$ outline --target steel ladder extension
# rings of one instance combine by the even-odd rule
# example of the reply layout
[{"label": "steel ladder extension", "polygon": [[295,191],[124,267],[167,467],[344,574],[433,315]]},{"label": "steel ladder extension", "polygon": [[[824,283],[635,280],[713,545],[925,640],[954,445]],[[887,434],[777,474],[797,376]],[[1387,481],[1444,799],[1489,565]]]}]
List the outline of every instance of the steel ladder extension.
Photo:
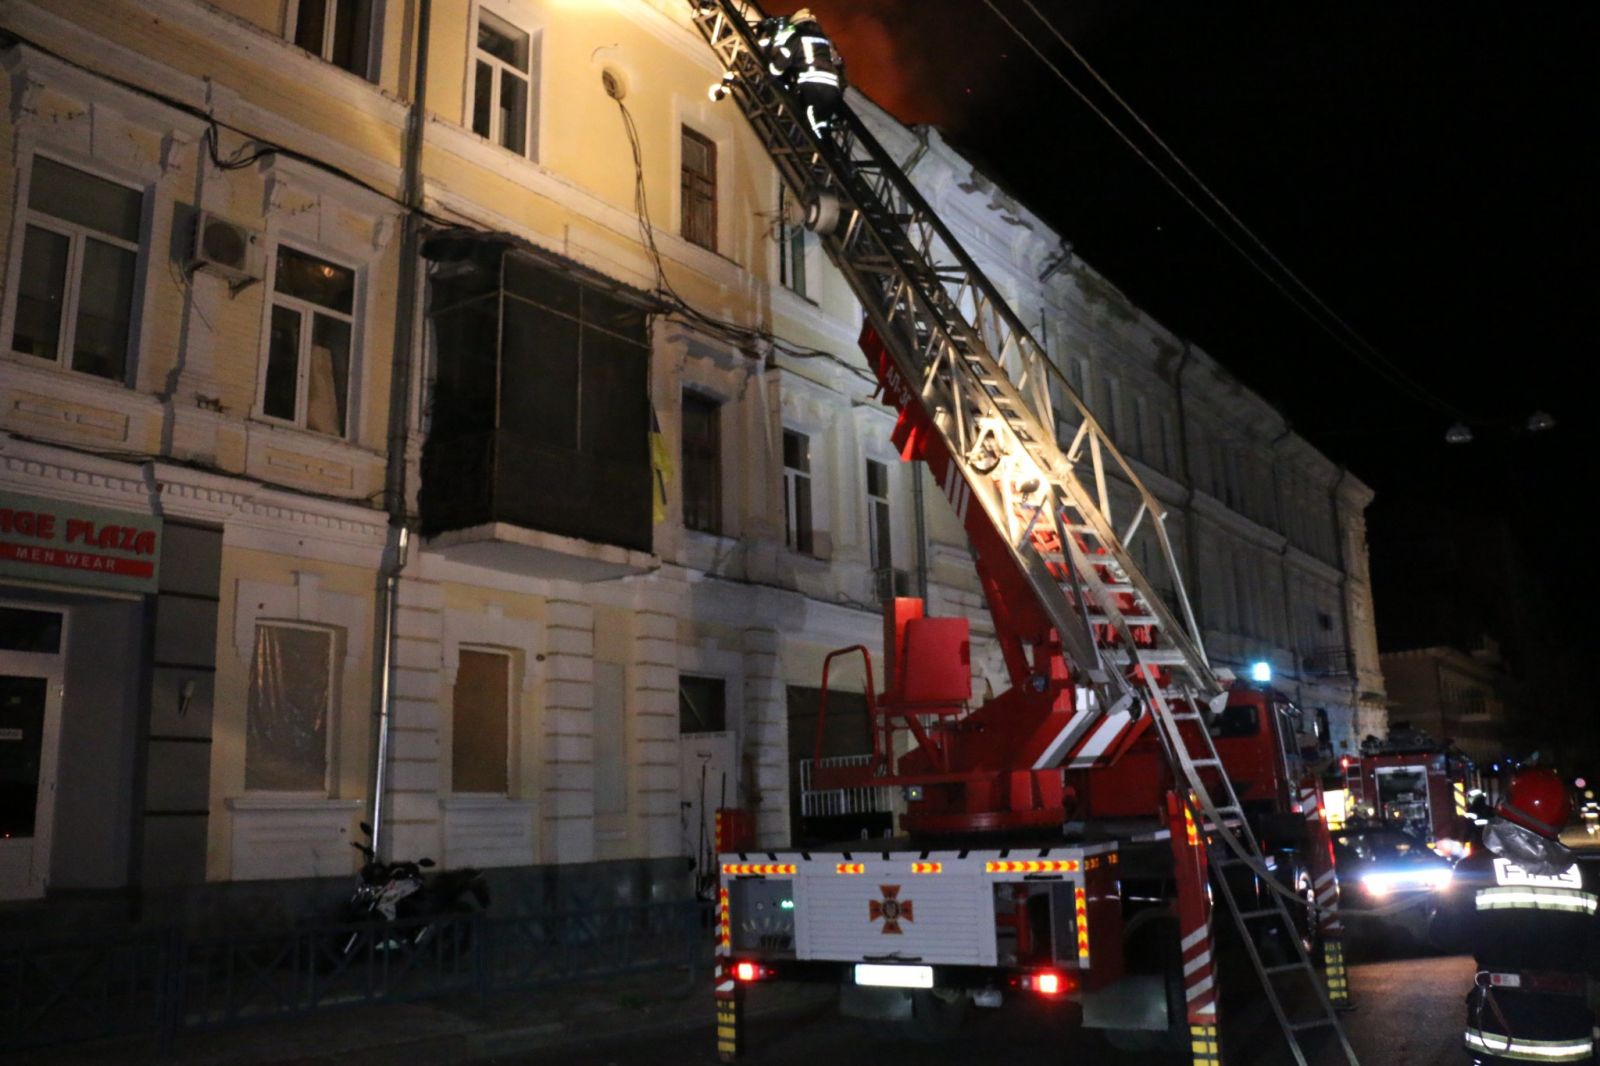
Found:
[{"label": "steel ladder extension", "polygon": [[[1040,767],[1096,765],[1097,756],[1072,758],[1094,731],[1149,711],[1174,763],[1229,854],[1223,859],[1271,878],[1213,746],[1200,708],[1225,701],[1225,690],[1209,665],[1164,524],[1165,508],[1143,483],[1081,399],[1053,369],[1041,347],[863,122],[844,104],[823,131],[808,124],[802,103],[766,70],[757,42],[764,13],[752,0],[689,0],[693,23],[728,71],[727,87],[789,188],[821,215],[837,215],[839,222],[817,232],[824,251],[852,288],[902,378],[912,386],[952,457],[952,465],[1004,539],[1079,675],[1094,691],[1100,714],[1075,724]],[[1147,529],[1174,584],[1174,607],[1162,600],[1128,551],[1134,537]],[[1054,393],[1071,405],[1079,421],[1075,436],[1064,451],[1054,435]],[[1131,490],[1138,503],[1120,536],[1111,523],[1111,496]],[[1268,992],[1298,1060],[1305,1063],[1298,1036],[1313,1026],[1287,1020],[1276,993]],[[1314,1025],[1332,1025],[1351,1064],[1357,1062],[1324,994],[1318,995],[1325,1014]],[[1222,783],[1223,804],[1214,803],[1200,772],[1210,766]],[[1226,887],[1222,896],[1243,930],[1252,920]],[[1246,935],[1250,958],[1267,989],[1274,980]],[[1198,728],[1180,730],[1180,716],[1193,717]],[[1282,899],[1272,892],[1275,912],[1286,917]],[[1299,965],[1316,978],[1302,949]]]}]

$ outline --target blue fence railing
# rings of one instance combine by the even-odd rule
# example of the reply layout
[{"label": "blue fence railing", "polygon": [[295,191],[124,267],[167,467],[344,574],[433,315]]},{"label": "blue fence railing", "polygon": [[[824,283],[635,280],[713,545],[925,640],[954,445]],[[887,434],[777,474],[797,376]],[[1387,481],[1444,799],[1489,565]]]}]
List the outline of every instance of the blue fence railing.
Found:
[{"label": "blue fence railing", "polygon": [[465,914],[373,924],[319,923],[276,933],[197,937],[169,928],[115,932],[104,936],[0,944],[0,1052],[76,1040],[124,1036],[155,1036],[164,1046],[181,1033],[294,1016],[355,1005],[467,995],[481,997],[653,969],[700,965],[708,945],[703,903],[684,901],[627,907],[508,916]]}]

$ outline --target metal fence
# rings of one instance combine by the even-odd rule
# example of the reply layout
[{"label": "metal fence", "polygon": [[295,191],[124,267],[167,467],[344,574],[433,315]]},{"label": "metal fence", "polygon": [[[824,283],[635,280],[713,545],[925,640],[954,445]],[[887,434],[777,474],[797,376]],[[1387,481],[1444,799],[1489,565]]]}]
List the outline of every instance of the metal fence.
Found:
[{"label": "metal fence", "polygon": [[[813,759],[801,759],[799,765],[802,817],[819,817],[874,813],[891,813],[894,809],[893,788],[876,786],[843,789],[816,789],[812,787],[813,771]],[[816,762],[816,766],[821,768],[867,766],[873,758],[870,754],[826,757]]]},{"label": "metal fence", "polygon": [[692,900],[599,910],[576,910],[506,917],[471,913],[363,925],[320,923],[277,933],[199,937],[171,928],[114,932],[108,935],[0,945],[0,1052],[76,1040],[124,1036],[156,1037],[165,1047],[180,1033],[307,1014],[347,1006],[451,996],[478,997],[661,968],[701,965],[709,943],[703,904]]}]

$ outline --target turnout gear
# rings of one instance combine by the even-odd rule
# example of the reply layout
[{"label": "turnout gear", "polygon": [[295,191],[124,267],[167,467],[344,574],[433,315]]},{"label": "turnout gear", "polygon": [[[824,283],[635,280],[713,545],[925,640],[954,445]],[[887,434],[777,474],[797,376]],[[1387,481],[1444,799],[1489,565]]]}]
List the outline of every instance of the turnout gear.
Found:
[{"label": "turnout gear", "polygon": [[759,44],[765,49],[770,73],[783,79],[786,85],[798,94],[806,106],[807,116],[814,130],[820,134],[826,129],[842,97],[846,84],[842,59],[807,8],[802,8],[792,16],[772,18],[763,23]]},{"label": "turnout gear", "polygon": [[[1553,837],[1564,820],[1561,803],[1545,781],[1523,784],[1521,775],[1484,833],[1484,848],[1458,864],[1456,883],[1476,887],[1468,920],[1472,949],[1479,970],[1467,999],[1468,1017],[1463,1040],[1471,1062],[1483,1066],[1529,1063],[1595,1063],[1594,1020],[1587,993],[1596,962],[1597,913],[1600,909],[1600,867],[1579,861]],[[1507,810],[1555,827],[1549,835],[1507,817]],[[1543,777],[1551,771],[1533,771]]]}]

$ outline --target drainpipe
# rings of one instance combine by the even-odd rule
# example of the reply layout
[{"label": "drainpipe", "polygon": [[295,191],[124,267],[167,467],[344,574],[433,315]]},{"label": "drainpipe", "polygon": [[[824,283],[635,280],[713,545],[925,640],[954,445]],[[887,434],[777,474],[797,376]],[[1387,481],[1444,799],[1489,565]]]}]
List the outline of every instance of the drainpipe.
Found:
[{"label": "drainpipe", "polygon": [[402,201],[404,205],[396,289],[395,334],[385,478],[384,501],[389,521],[378,594],[376,647],[381,647],[381,674],[376,692],[376,742],[372,781],[370,817],[373,849],[380,857],[384,855],[383,814],[392,723],[393,676],[400,575],[407,561],[411,533],[407,505],[407,456],[409,440],[416,308],[413,298],[417,288],[423,200],[422,145],[427,120],[426,93],[432,0],[418,0],[414,67],[406,125]]},{"label": "drainpipe", "polygon": [[1349,608],[1349,560],[1346,555],[1342,525],[1340,521],[1339,492],[1350,475],[1348,468],[1340,465],[1338,476],[1330,488],[1329,499],[1335,537],[1335,559],[1339,572],[1339,606],[1340,624],[1346,658],[1350,671],[1352,700],[1351,707],[1352,715],[1351,728],[1355,741],[1355,748],[1359,750],[1361,731],[1358,726],[1360,710],[1360,679],[1351,627]]},{"label": "drainpipe", "polygon": [[1199,560],[1199,551],[1195,510],[1196,490],[1192,473],[1190,449],[1190,436],[1188,432],[1183,377],[1191,356],[1191,344],[1186,338],[1182,343],[1182,351],[1174,379],[1179,439],[1178,444],[1183,480],[1187,490],[1184,512],[1185,544],[1185,567],[1189,574],[1187,590],[1191,598],[1197,625],[1203,614],[1203,590]]},{"label": "drainpipe", "polygon": [[1278,459],[1278,448],[1293,432],[1291,424],[1285,419],[1282,432],[1268,443],[1273,495],[1274,518],[1278,526],[1277,532],[1283,537],[1283,545],[1280,550],[1280,583],[1285,610],[1290,613],[1285,619],[1287,648],[1294,662],[1299,692],[1297,702],[1304,703],[1306,654],[1299,648],[1295,639],[1290,584],[1288,578],[1288,558],[1291,545],[1286,526]]}]

